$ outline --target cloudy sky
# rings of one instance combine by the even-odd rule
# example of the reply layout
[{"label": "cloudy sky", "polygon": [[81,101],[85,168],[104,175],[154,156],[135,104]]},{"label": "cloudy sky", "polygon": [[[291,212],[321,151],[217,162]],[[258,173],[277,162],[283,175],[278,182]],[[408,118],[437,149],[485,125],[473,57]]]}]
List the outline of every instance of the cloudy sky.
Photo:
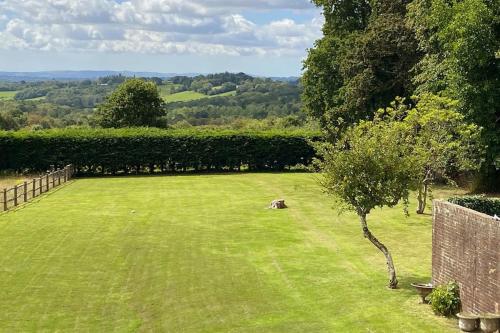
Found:
[{"label": "cloudy sky", "polygon": [[251,74],[281,76],[296,75],[300,73],[305,52],[321,34],[321,13],[307,0],[52,0],[0,0],[0,71],[80,70],[123,70],[185,73],[194,72],[244,71]]}]

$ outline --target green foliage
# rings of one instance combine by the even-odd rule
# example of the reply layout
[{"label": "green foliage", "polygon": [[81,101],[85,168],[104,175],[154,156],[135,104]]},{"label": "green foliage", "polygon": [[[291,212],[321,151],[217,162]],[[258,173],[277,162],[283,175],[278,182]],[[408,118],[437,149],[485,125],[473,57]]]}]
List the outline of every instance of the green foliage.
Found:
[{"label": "green foliage", "polygon": [[112,127],[117,128],[122,127],[145,126],[157,126],[159,123],[159,118],[164,114],[163,107],[163,101],[160,96],[155,82],[148,82],[141,79],[128,79],[118,87],[106,100],[103,104],[99,105],[98,109],[96,113],[97,121],[102,127]]},{"label": "green foliage", "polygon": [[482,148],[480,144],[481,129],[476,125],[467,123],[464,116],[457,111],[457,102],[448,98],[436,96],[431,94],[424,94],[420,97],[414,97],[411,105],[406,105],[404,99],[399,98],[386,109],[381,109],[375,118],[380,120],[402,122],[401,130],[406,132],[409,139],[408,151],[414,158],[413,167],[418,190],[419,208],[416,213],[424,213],[428,191],[436,178],[446,180],[454,184],[452,178],[459,173],[477,171],[481,164],[482,154]]},{"label": "green foliage", "polygon": [[19,110],[15,109],[1,108],[5,103],[0,102],[0,130],[17,130],[25,126],[27,122],[26,115]]},{"label": "green foliage", "polygon": [[[247,122],[253,127],[254,120],[264,120],[260,127],[268,128],[278,118],[282,119],[291,116],[299,120],[301,126],[306,123],[305,115],[301,110],[300,94],[301,88],[296,82],[282,82],[269,79],[251,77],[245,74],[222,73],[193,77],[175,77],[170,79],[152,78],[143,78],[143,80],[157,84],[161,96],[166,102],[167,115],[161,117],[156,125],[162,127],[203,126],[227,128],[241,128],[241,124]],[[0,82],[0,109],[24,113],[27,121],[15,124],[14,129],[35,127],[48,128],[58,128],[72,126],[96,126],[95,117],[90,117],[96,106],[104,101],[127,77],[118,75],[100,78],[96,80],[19,82],[15,83]],[[194,91],[191,84],[210,83],[212,90],[201,93]],[[2,96],[11,97],[17,94],[17,99],[13,100],[2,99]],[[12,128],[4,125],[3,129]]]},{"label": "green foliage", "polygon": [[[289,116],[294,116],[303,124],[305,120],[305,114],[301,111],[300,94],[300,88],[297,84],[260,79],[246,80],[239,86],[233,96],[226,96],[216,95],[209,98],[192,99],[188,101],[168,103],[166,107],[167,113],[167,122],[170,126],[180,123],[186,122],[194,126],[230,126],[234,124],[233,128],[237,128],[238,124],[243,120],[277,118],[285,118]],[[192,92],[182,92],[188,96],[191,96]]]},{"label": "green foliage", "polygon": [[409,152],[408,136],[401,122],[363,121],[358,125],[348,128],[340,138],[333,144],[328,143],[320,144],[318,152],[321,160],[316,160],[316,165],[323,174],[322,185],[326,192],[332,195],[341,207],[355,211],[359,216],[364,236],[384,254],[386,258],[389,276],[389,288],[396,288],[398,283],[392,257],[387,247],[378,240],[370,231],[366,219],[367,215],[376,207],[392,207],[402,201],[406,212],[410,190],[414,184],[414,170],[412,166],[415,158]]},{"label": "green foliage", "polygon": [[326,19],[323,31],[325,36],[315,44],[304,64],[305,71],[302,82],[304,86],[303,100],[306,111],[321,122],[322,126],[332,133],[337,135],[351,125],[361,120],[370,119],[378,108],[386,106],[397,96],[410,96],[412,91],[411,79],[409,73],[411,69],[421,56],[416,51],[417,46],[413,31],[408,28],[405,21],[405,1],[319,1],[314,2],[321,6]]},{"label": "green foliage", "polygon": [[473,195],[475,196],[452,197],[448,199],[449,202],[471,209],[485,214],[493,216],[495,215],[500,216],[500,199],[496,198],[489,198],[482,195]]},{"label": "green foliage", "polygon": [[194,170],[237,170],[242,167],[247,167],[251,170],[279,170],[300,164],[308,165],[314,156],[314,151],[308,140],[317,138],[317,134],[304,132],[246,132],[224,131],[170,131],[155,129],[133,128],[131,129],[74,129],[39,131],[0,132],[0,169],[16,169],[44,170],[51,165],[61,166],[71,163],[77,166],[80,172],[93,173],[116,173]]},{"label": "green foliage", "polygon": [[437,286],[428,297],[429,301],[434,312],[437,314],[445,316],[450,316],[454,315],[459,312],[461,304],[460,299],[459,286],[455,282],[451,282],[445,285]]},{"label": "green foliage", "polygon": [[328,143],[320,144],[318,152],[322,160],[316,160],[316,165],[324,174],[322,185],[328,193],[332,194],[342,207],[353,210],[362,215],[369,214],[373,208],[386,206],[393,207],[401,201],[407,203],[410,190],[412,186],[414,177],[414,171],[413,167],[414,159],[409,152],[406,135],[400,123],[370,122],[362,122],[357,126],[349,128],[341,138],[333,144]]},{"label": "green foliage", "polygon": [[417,93],[429,92],[446,96],[459,101],[457,108],[467,119],[483,128],[482,137],[483,145],[487,147],[486,161],[483,165],[483,187],[493,190],[500,185],[500,168],[496,164],[500,159],[500,124],[499,120],[500,90],[500,58],[495,55],[500,49],[500,3],[496,0],[468,0],[458,1],[436,0],[415,0],[409,6],[408,21],[416,33],[420,48],[426,54],[416,67],[414,82],[417,86]]}]

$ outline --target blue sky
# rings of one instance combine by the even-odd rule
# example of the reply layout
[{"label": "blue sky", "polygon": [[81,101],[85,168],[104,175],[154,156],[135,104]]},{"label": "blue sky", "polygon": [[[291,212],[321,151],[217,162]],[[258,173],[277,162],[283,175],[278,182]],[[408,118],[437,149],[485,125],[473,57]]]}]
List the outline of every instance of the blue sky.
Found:
[{"label": "blue sky", "polygon": [[0,0],[0,71],[80,70],[122,70],[184,73],[191,72],[207,73],[225,71],[243,71],[251,74],[273,76],[284,76],[299,75],[306,51],[321,34],[322,19],[320,11],[306,0],[73,0]]}]

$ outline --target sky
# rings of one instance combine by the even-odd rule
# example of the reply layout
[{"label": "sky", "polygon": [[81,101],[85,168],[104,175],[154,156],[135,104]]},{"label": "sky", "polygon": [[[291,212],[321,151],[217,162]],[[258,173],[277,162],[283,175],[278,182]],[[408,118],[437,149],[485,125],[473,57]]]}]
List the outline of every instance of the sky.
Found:
[{"label": "sky", "polygon": [[226,71],[268,76],[300,76],[303,60],[315,40],[321,37],[322,16],[320,10],[312,5],[309,0],[0,0],[0,71],[96,70],[113,70],[148,71],[168,73],[210,73]]}]

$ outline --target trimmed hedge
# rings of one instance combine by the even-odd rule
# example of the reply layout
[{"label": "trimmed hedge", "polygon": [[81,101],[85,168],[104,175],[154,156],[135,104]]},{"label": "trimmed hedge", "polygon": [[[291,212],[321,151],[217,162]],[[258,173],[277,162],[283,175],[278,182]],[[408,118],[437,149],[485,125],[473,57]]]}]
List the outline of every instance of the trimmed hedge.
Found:
[{"label": "trimmed hedge", "polygon": [[314,157],[314,151],[309,142],[319,138],[319,133],[301,132],[275,132],[198,131],[176,131],[142,128],[131,129],[70,129],[39,131],[0,132],[0,169],[29,170],[46,170],[52,165],[61,167],[68,164],[74,164],[78,173],[111,173],[150,172],[157,171],[170,172],[192,170],[238,170],[243,167],[253,170],[279,170],[301,164],[308,165]]},{"label": "trimmed hedge", "polygon": [[488,198],[483,195],[474,195],[476,196],[453,197],[448,199],[449,202],[489,215],[494,216],[495,214],[500,216],[500,199],[492,198]]}]

